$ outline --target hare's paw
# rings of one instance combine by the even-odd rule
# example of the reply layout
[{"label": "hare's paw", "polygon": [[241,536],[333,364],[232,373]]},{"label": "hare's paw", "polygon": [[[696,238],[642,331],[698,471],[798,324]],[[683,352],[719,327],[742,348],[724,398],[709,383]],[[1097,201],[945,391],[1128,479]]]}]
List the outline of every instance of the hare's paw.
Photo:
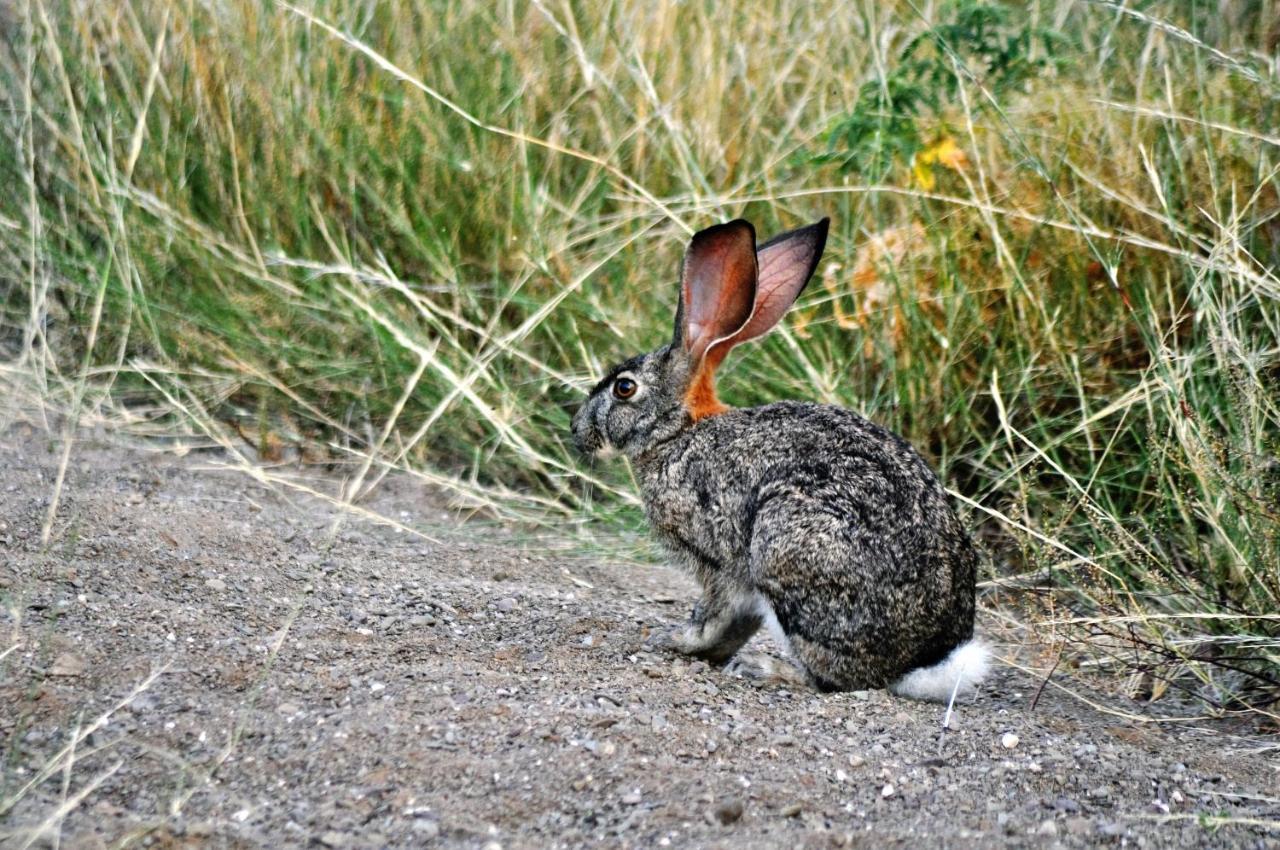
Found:
[{"label": "hare's paw", "polygon": [[646,651],[682,654],[690,654],[695,641],[694,627],[686,624],[677,626],[664,625],[652,628],[644,642],[643,647]]},{"label": "hare's paw", "polygon": [[787,661],[780,661],[767,655],[752,652],[739,654],[729,661],[724,668],[726,673],[763,684],[798,686],[808,685],[808,680],[803,671]]}]

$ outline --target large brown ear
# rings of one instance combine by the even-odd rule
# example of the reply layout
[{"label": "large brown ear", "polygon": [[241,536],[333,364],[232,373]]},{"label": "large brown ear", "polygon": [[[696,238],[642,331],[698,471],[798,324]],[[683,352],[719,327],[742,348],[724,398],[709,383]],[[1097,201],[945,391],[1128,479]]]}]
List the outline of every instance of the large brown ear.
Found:
[{"label": "large brown ear", "polygon": [[754,228],[742,219],[706,228],[694,235],[685,256],[682,270],[681,301],[677,322],[676,339],[699,367],[710,349],[722,340],[726,340],[742,329],[752,314],[756,293],[757,265]]},{"label": "large brown ear", "polygon": [[816,223],[778,235],[758,249],[758,276],[753,311],[749,321],[736,332],[725,347],[731,347],[763,335],[775,326],[797,298],[812,275],[823,253],[830,220],[825,217]]}]

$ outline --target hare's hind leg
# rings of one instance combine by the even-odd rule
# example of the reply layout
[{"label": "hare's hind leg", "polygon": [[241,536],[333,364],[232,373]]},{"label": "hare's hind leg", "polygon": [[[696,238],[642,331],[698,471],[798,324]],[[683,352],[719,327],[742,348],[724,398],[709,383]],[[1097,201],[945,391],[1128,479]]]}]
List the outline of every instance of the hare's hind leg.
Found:
[{"label": "hare's hind leg", "polygon": [[726,672],[766,683],[799,686],[809,684],[809,676],[806,670],[797,662],[788,637],[780,626],[770,602],[758,590],[755,594],[755,610],[782,656],[781,660],[764,652],[739,652],[726,666]]},{"label": "hare's hind leg", "polygon": [[848,520],[829,511],[819,501],[797,494],[771,499],[758,511],[751,547],[752,578],[778,627],[793,661],[804,670],[811,685],[823,691],[877,688],[885,686],[894,667],[893,655],[897,652],[894,630],[895,593],[886,579],[885,555],[873,546],[863,546],[851,532]]}]

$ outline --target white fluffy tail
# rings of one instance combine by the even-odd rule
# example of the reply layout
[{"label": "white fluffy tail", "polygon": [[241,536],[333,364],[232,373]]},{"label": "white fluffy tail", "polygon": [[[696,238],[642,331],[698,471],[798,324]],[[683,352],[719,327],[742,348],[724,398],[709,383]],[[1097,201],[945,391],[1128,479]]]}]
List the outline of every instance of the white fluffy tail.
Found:
[{"label": "white fluffy tail", "polygon": [[947,702],[955,696],[970,693],[988,673],[990,662],[990,652],[987,646],[977,639],[972,639],[951,651],[946,658],[933,666],[915,669],[889,686],[890,692],[905,697],[928,701]]}]

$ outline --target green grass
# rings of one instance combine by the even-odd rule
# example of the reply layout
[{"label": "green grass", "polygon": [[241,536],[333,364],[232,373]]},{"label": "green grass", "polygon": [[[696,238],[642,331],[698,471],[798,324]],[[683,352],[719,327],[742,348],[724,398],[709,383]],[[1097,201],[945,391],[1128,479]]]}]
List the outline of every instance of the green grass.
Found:
[{"label": "green grass", "polygon": [[[846,5],[834,13],[798,1],[590,4],[300,0],[298,9],[265,0],[20,3],[3,26],[0,151],[0,319],[7,391],[85,420],[235,444],[237,430],[272,456],[281,444],[351,469],[335,499],[354,503],[391,468],[419,474],[496,513],[557,522],[638,523],[624,468],[582,469],[566,441],[571,410],[607,362],[660,344],[669,330],[677,262],[690,231],[741,214],[765,233],[831,214],[834,228],[819,275],[784,330],[726,365],[722,396],[741,406],[795,396],[851,406],[902,432],[935,462],[992,555],[993,578],[1030,574],[1053,589],[998,595],[996,606],[1075,659],[1140,674],[1139,693],[1190,692],[1214,713],[1249,708],[1280,716],[1280,178],[1280,7],[1272,0],[1216,6],[1161,0],[1137,7],[1092,3]],[[885,232],[909,233],[901,257],[876,263],[867,246]],[[965,154],[960,167],[924,163],[944,138]]]}]

